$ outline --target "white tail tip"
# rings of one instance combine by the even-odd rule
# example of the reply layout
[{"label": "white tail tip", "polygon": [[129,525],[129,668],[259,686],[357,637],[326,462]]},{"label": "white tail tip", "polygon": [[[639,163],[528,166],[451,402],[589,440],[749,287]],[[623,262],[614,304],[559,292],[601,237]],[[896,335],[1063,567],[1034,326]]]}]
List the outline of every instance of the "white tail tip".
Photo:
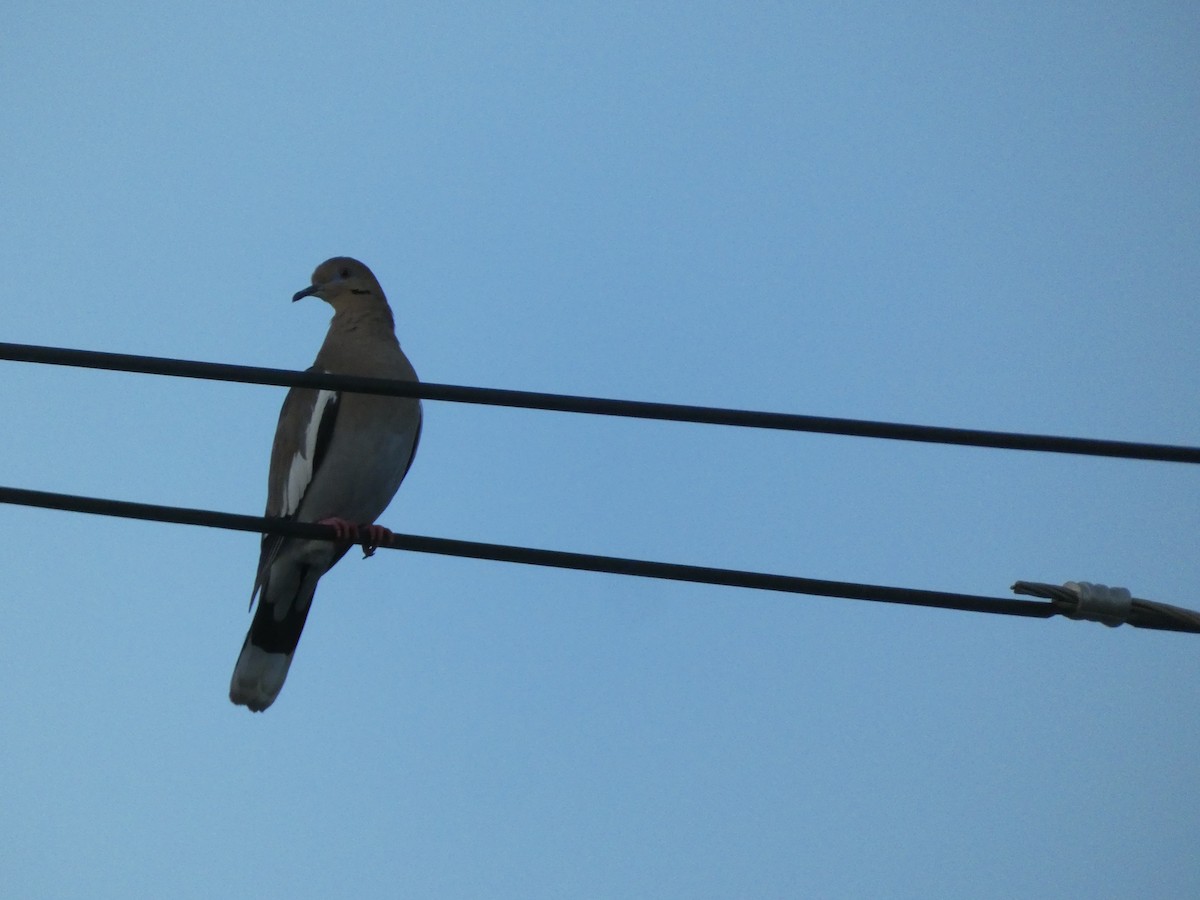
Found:
[{"label": "white tail tip", "polygon": [[243,705],[255,712],[261,712],[273,703],[283,686],[293,654],[270,653],[246,641],[235,667],[230,685],[230,699],[234,704]]}]

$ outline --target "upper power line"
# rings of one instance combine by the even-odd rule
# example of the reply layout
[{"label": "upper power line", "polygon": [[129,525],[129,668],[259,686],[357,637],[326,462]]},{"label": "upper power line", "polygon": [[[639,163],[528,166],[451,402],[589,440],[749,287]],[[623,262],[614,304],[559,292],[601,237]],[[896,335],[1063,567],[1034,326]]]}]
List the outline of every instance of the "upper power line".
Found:
[{"label": "upper power line", "polygon": [[248,383],[304,387],[468,403],[650,419],[1006,449],[1198,464],[1200,460],[1199,447],[1048,435],[1016,433],[664,403],[612,399],[419,382],[405,382],[350,376],[0,342],[0,359],[140,373]]}]

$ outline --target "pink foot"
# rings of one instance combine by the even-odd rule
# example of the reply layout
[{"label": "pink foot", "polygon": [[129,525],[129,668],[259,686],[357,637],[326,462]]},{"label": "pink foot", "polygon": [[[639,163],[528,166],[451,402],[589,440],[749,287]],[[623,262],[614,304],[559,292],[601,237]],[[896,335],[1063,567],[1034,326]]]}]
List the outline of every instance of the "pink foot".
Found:
[{"label": "pink foot", "polygon": [[330,517],[318,521],[318,524],[328,525],[334,528],[336,537],[339,542],[351,542],[357,538],[359,531],[359,525],[337,517]]},{"label": "pink foot", "polygon": [[361,542],[364,552],[364,559],[373,555],[378,547],[391,541],[394,534],[388,529],[377,524],[361,525],[336,517],[324,518],[317,523],[333,527],[338,541],[348,543]]}]

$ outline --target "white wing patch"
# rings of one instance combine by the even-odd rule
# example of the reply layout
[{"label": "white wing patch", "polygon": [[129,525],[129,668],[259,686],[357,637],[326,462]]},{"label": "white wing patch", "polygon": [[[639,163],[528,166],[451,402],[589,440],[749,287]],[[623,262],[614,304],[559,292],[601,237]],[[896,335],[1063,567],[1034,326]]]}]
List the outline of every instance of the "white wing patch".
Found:
[{"label": "white wing patch", "polygon": [[337,391],[320,390],[316,398],[299,450],[293,458],[288,473],[283,500],[282,516],[289,516],[295,513],[312,480],[314,469],[314,456],[322,419],[331,405],[337,398]]}]

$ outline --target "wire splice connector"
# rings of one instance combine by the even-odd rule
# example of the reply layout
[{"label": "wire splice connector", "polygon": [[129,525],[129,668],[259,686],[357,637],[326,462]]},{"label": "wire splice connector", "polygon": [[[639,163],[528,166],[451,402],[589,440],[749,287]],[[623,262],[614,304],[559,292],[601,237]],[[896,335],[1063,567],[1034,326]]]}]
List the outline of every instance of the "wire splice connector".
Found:
[{"label": "wire splice connector", "polygon": [[1133,608],[1133,599],[1130,591],[1124,588],[1086,582],[1069,581],[1060,586],[1048,584],[1027,582],[1017,582],[1012,589],[1015,593],[1043,597],[1052,601],[1059,613],[1071,619],[1095,621],[1111,627],[1116,627],[1128,621]]},{"label": "wire splice connector", "polygon": [[1050,600],[1057,613],[1072,619],[1095,621],[1113,627],[1126,623],[1139,627],[1147,627],[1150,622],[1175,624],[1167,630],[1200,631],[1200,612],[1155,601],[1132,597],[1127,589],[1084,582],[1067,582],[1063,585],[1020,581],[1011,586],[1015,594],[1040,597]]},{"label": "wire splice connector", "polygon": [[1117,627],[1127,621],[1132,608],[1132,596],[1129,590],[1119,587],[1109,587],[1105,585],[1086,582],[1066,582],[1063,587],[1076,593],[1077,604],[1072,618],[1096,621],[1111,627]]}]

